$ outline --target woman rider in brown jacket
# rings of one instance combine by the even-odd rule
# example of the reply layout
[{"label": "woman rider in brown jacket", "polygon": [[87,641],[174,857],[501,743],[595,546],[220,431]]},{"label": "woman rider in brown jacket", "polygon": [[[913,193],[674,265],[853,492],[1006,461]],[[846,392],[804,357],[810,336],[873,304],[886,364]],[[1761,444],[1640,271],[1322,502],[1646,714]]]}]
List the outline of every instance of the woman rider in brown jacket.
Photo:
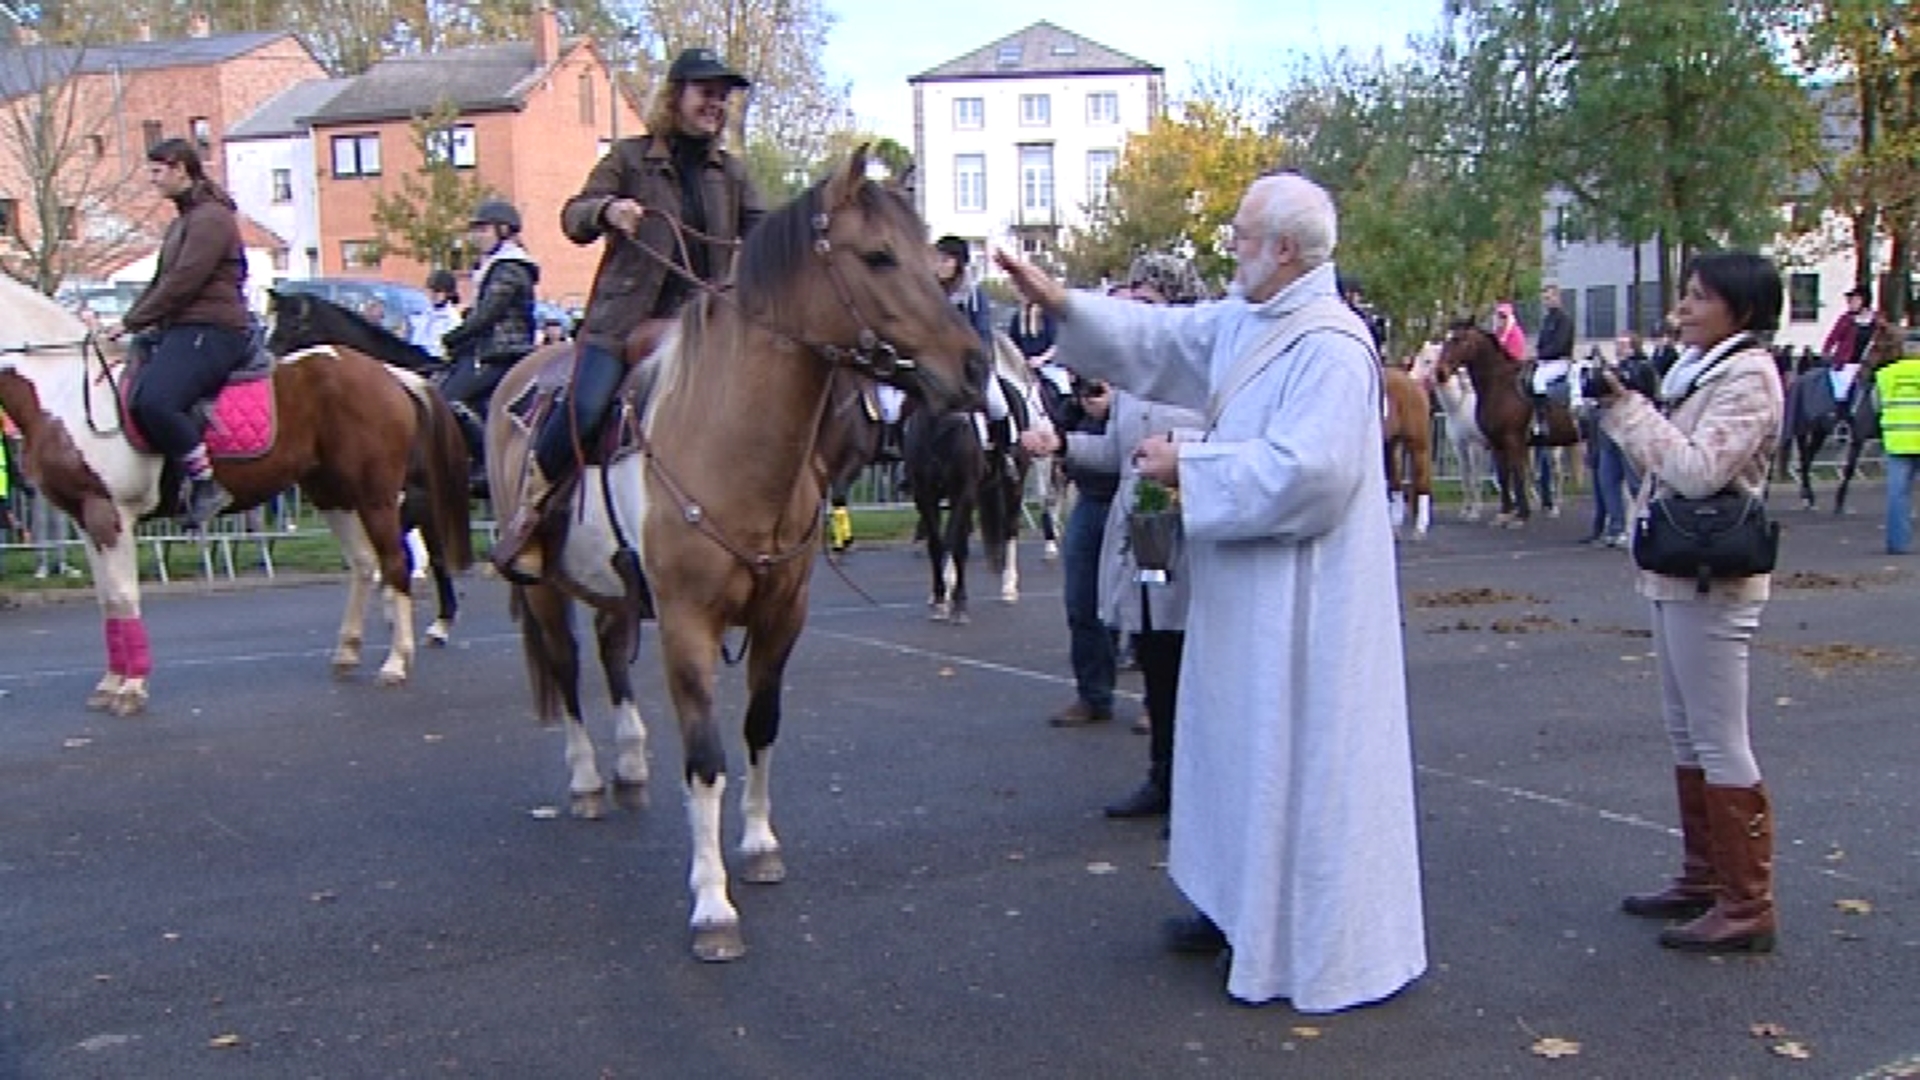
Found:
[{"label": "woman rider in brown jacket", "polygon": [[155,449],[181,463],[189,479],[184,522],[189,529],[200,529],[231,502],[231,497],[214,478],[201,427],[188,413],[196,403],[217,393],[249,352],[253,320],[243,295],[246,268],[234,200],[207,176],[194,145],[177,137],[156,144],[148,152],[148,179],[157,192],[173,202],[179,212],[163,238],[154,279],[124,316],[120,333],[136,332],[145,339],[149,353],[128,405],[133,419]]},{"label": "woman rider in brown jacket", "polygon": [[707,48],[684,50],[671,66],[647,118],[649,134],[617,141],[593,169],[580,192],[562,208],[562,227],[570,239],[581,245],[607,239],[580,330],[581,343],[566,409],[550,412],[533,441],[534,464],[519,507],[494,549],[494,561],[504,574],[523,581],[539,577],[542,555],[531,536],[550,491],[574,467],[576,443],[589,446],[597,437],[626,371],[622,352],[629,335],[645,321],[674,317],[695,288],[682,272],[701,282],[718,282],[730,276],[735,245],[765,213],[741,161],[720,147],[730,95],[751,84]]}]

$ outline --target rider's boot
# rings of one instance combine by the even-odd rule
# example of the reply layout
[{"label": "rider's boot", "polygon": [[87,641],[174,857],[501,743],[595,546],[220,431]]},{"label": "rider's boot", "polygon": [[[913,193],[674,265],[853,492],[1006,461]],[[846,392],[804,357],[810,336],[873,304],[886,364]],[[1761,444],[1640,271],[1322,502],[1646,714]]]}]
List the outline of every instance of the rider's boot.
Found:
[{"label": "rider's boot", "polygon": [[554,485],[536,462],[529,462],[527,474],[514,514],[502,530],[491,552],[491,560],[498,571],[506,578],[519,584],[533,584],[538,582],[544,570],[544,554],[535,534],[545,511],[545,505]]},{"label": "rider's boot", "polygon": [[199,532],[204,530],[214,517],[231,505],[234,497],[211,475],[191,480],[185,503],[184,526],[188,532]]}]

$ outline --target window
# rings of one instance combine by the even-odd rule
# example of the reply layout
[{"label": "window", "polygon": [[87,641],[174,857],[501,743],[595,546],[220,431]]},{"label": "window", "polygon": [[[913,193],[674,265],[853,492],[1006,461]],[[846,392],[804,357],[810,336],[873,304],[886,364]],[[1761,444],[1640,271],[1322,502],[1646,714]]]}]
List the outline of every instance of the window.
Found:
[{"label": "window", "polygon": [[1089,151],[1087,155],[1087,202],[1091,207],[1106,203],[1111,174],[1117,164],[1118,152],[1110,149]]},{"label": "window", "polygon": [[342,240],[340,247],[341,261],[344,269],[377,267],[380,261],[376,244],[369,240]]},{"label": "window", "polygon": [[104,136],[97,134],[87,135],[87,143],[90,156],[95,160],[103,159],[107,150]]},{"label": "window", "polygon": [[475,131],[472,125],[457,125],[446,129],[430,133],[426,145],[429,158],[435,161],[448,163],[458,169],[472,168],[476,165]]},{"label": "window", "polygon": [[1590,286],[1586,291],[1586,320],[1584,336],[1590,339],[1610,340],[1617,336],[1616,300],[1618,291],[1614,285]]},{"label": "window", "polygon": [[1033,215],[1045,216],[1053,209],[1053,147],[1049,145],[1029,145],[1020,147],[1021,206],[1023,218]]},{"label": "window", "polygon": [[1037,126],[1044,127],[1050,125],[1050,96],[1043,94],[1021,95],[1020,100],[1020,122],[1022,126]]},{"label": "window", "polygon": [[1116,125],[1119,121],[1118,98],[1116,92],[1098,92],[1087,94],[1087,123],[1091,126]]},{"label": "window", "polygon": [[212,139],[212,134],[210,121],[207,117],[199,116],[190,119],[189,127],[192,139],[199,149],[206,150],[211,147]]},{"label": "window", "polygon": [[596,109],[594,80],[592,72],[582,72],[578,80],[579,114],[580,123],[584,126],[593,126],[596,122],[595,113]]},{"label": "window", "polygon": [[378,135],[372,134],[336,136],[332,138],[333,175],[337,178],[346,178],[366,176],[376,176],[380,174],[380,148]]},{"label": "window", "polygon": [[1570,203],[1555,207],[1555,221],[1552,232],[1557,247],[1563,249],[1571,245],[1584,243],[1587,239],[1585,226],[1578,208]]},{"label": "window", "polygon": [[149,149],[164,140],[164,128],[159,120],[144,120],[141,125],[143,146]]},{"label": "window", "polygon": [[996,63],[998,67],[1005,68],[1017,67],[1021,62],[1023,54],[1022,46],[1018,41],[1001,44],[998,48],[996,55]]},{"label": "window", "polygon": [[18,238],[19,222],[19,204],[17,199],[9,198],[0,198],[0,238]]},{"label": "window", "polygon": [[1642,334],[1656,333],[1662,325],[1666,312],[1657,283],[1647,282],[1628,286],[1628,307],[1633,313],[1634,323],[1631,329]]},{"label": "window", "polygon": [[986,206],[985,177],[985,156],[980,154],[957,155],[955,159],[956,212],[985,212]]},{"label": "window", "polygon": [[984,127],[984,99],[975,97],[954,99],[954,128],[959,129],[979,129]]},{"label": "window", "polygon": [[271,171],[270,179],[271,189],[271,201],[276,204],[284,204],[292,201],[292,174],[290,169],[276,168]]},{"label": "window", "polygon": [[286,274],[290,269],[290,252],[284,248],[274,248],[270,254],[272,271],[278,274]]},{"label": "window", "polygon": [[1788,319],[1794,323],[1810,323],[1818,320],[1819,310],[1820,274],[1814,273],[1794,273],[1789,276],[1788,299]]}]

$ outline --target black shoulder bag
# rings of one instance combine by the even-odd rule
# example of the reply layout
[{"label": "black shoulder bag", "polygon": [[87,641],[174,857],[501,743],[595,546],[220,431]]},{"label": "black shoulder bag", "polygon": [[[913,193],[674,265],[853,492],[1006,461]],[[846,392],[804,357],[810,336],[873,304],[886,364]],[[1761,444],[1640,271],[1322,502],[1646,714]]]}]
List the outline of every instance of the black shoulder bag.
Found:
[{"label": "black shoulder bag", "polygon": [[[1673,493],[1653,499],[1637,523],[1631,550],[1638,567],[1665,576],[1694,579],[1697,593],[1707,595],[1712,580],[1747,577],[1771,572],[1776,566],[1780,528],[1766,516],[1764,499],[1731,483],[1719,492],[1701,499],[1689,499]],[[1703,371],[1685,395],[1668,407],[1669,413],[1694,392],[1707,372]]]}]

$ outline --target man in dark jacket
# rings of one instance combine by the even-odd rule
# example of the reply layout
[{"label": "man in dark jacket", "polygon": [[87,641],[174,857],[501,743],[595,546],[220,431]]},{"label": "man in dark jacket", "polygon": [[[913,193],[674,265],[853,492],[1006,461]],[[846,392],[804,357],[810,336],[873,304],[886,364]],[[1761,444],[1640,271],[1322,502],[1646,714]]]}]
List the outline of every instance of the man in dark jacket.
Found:
[{"label": "man in dark jacket", "polygon": [[475,303],[460,323],[441,337],[446,353],[457,365],[442,388],[446,398],[482,415],[489,397],[507,369],[533,349],[535,342],[535,300],[540,268],[518,239],[522,222],[516,208],[501,199],[488,199],[478,205],[471,216],[469,239],[482,261],[473,273]]},{"label": "man in dark jacket", "polygon": [[580,445],[591,445],[597,437],[626,371],[626,341],[645,321],[675,318],[697,283],[715,283],[731,276],[734,247],[765,214],[742,161],[721,147],[730,95],[751,85],[708,48],[683,51],[671,65],[650,109],[646,135],[619,140],[594,167],[581,191],[564,205],[562,229],[577,245],[606,240],[578,337],[580,344],[566,409],[552,411],[533,440],[533,460],[517,511],[494,548],[493,561],[508,576],[524,580],[539,576],[543,557],[531,538],[550,492],[574,467],[576,434]]},{"label": "man in dark jacket", "polygon": [[1570,389],[1568,385],[1575,338],[1574,327],[1561,302],[1561,292],[1555,284],[1543,286],[1542,294],[1544,313],[1537,339],[1532,388],[1535,416],[1533,434],[1543,436],[1547,429],[1546,413],[1549,395],[1567,395]]},{"label": "man in dark jacket", "polygon": [[162,240],[154,279],[125,314],[118,334],[136,331],[147,344],[148,356],[129,405],[134,420],[156,450],[180,462],[188,476],[185,525],[199,530],[231,502],[231,496],[215,479],[201,428],[189,411],[200,401],[217,394],[231,373],[248,357],[253,321],[243,295],[246,268],[234,201],[206,175],[196,149],[185,139],[173,138],[158,143],[148,151],[148,179],[157,192],[174,203],[178,213]]}]

